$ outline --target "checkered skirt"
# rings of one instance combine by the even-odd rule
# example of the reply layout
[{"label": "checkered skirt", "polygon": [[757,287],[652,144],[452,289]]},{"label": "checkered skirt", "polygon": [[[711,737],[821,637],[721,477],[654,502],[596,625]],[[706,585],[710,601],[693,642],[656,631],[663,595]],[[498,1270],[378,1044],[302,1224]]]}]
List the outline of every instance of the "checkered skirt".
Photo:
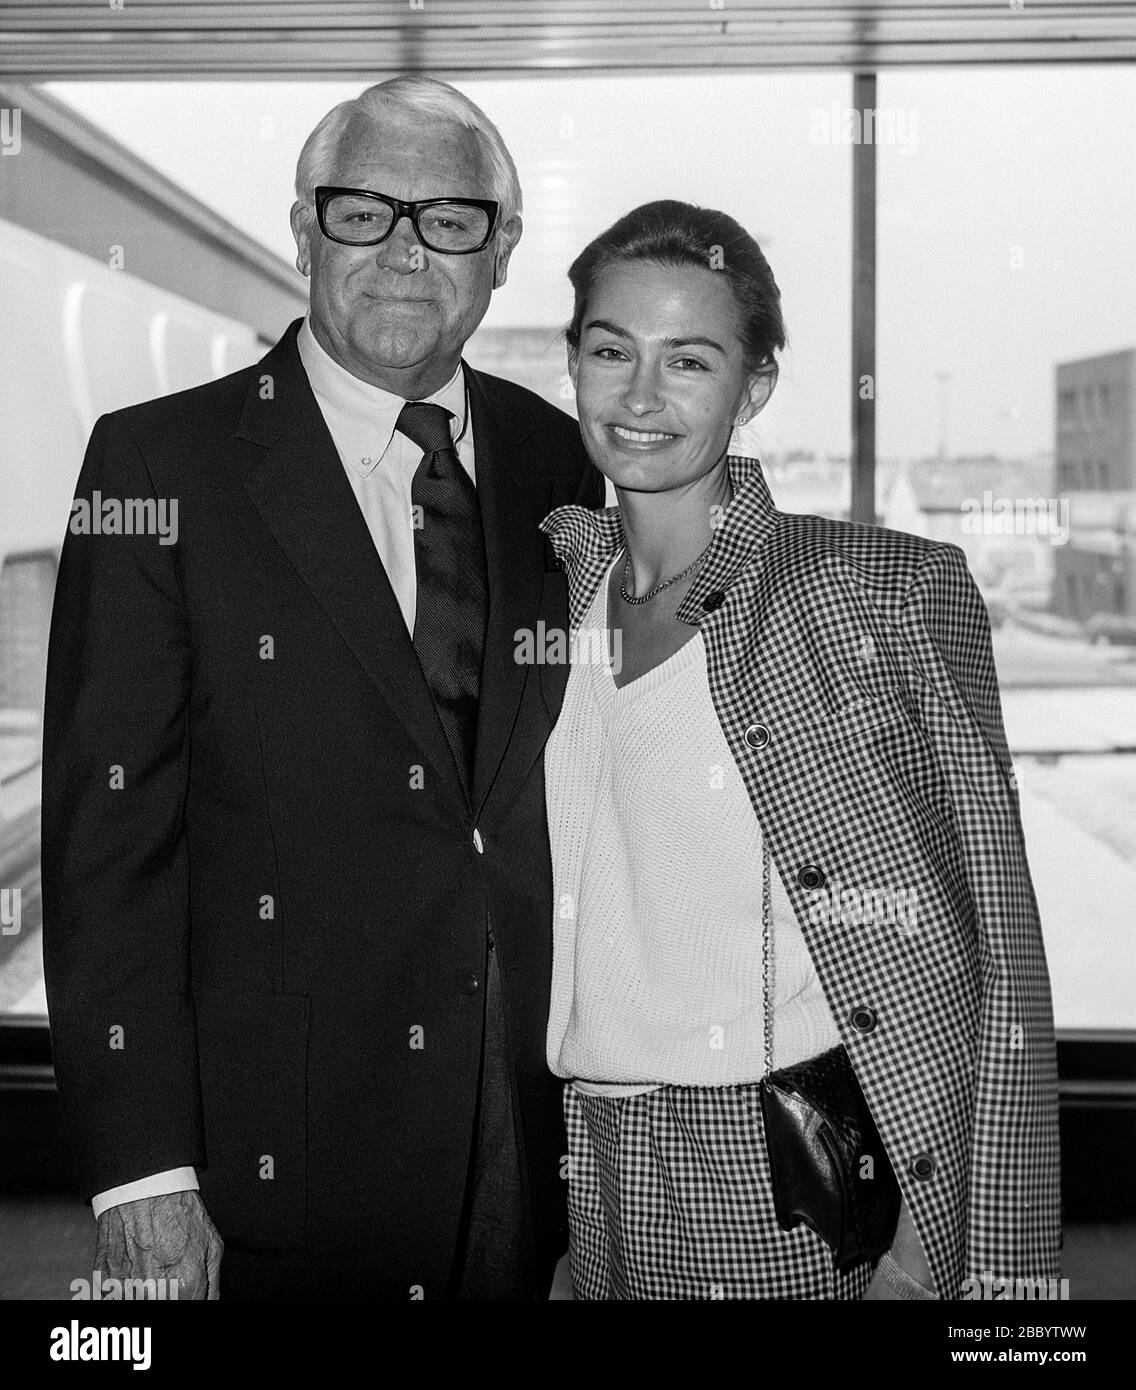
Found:
[{"label": "checkered skirt", "polygon": [[834,1267],[830,1249],[804,1225],[785,1232],[776,1223],[757,1084],[708,1088],[670,1086],[632,1097],[586,1096],[567,1083],[564,1104],[570,1156],[569,1179],[570,1267],[578,1300],[860,1299],[871,1277],[871,1262],[865,1261],[840,1274]]}]

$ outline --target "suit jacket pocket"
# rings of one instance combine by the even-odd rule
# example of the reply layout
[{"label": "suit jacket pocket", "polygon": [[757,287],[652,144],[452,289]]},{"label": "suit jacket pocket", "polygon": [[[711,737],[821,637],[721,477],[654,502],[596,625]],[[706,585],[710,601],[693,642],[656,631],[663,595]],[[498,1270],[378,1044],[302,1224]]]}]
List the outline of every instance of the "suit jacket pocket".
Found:
[{"label": "suit jacket pocket", "polygon": [[202,1200],[226,1244],[257,1254],[280,1254],[294,1249],[303,1239],[306,1216],[306,1076],[309,1000],[302,996],[228,992],[195,983],[199,1059],[207,1164],[199,1173]]}]

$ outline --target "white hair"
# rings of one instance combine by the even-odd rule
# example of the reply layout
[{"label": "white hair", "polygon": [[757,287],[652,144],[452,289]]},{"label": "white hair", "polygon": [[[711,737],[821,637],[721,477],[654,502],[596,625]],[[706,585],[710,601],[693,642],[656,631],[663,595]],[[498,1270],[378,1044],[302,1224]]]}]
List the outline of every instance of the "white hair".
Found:
[{"label": "white hair", "polygon": [[307,138],[297,161],[295,190],[298,202],[310,211],[314,209],[314,187],[330,182],[342,138],[350,121],[357,115],[379,123],[390,116],[392,108],[432,121],[459,125],[474,132],[478,138],[489,177],[487,196],[500,204],[499,229],[522,211],[522,195],[515,165],[496,126],[475,103],[449,84],[426,76],[402,75],[365,89],[358,97],[339,104],[325,115]]}]

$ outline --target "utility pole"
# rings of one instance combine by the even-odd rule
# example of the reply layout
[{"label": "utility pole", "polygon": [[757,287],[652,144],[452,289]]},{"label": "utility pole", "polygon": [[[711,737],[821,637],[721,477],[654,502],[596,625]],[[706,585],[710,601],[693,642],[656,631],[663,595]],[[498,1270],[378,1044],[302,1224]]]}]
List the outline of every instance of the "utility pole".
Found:
[{"label": "utility pole", "polygon": [[[876,524],[875,474],[876,456],[876,221],[877,153],[873,118],[871,140],[860,140],[852,144],[852,447],[850,519],[855,522]],[[875,72],[855,73],[853,77],[853,106],[859,114],[859,129],[862,134],[867,127],[863,112],[876,110],[877,77]]]}]

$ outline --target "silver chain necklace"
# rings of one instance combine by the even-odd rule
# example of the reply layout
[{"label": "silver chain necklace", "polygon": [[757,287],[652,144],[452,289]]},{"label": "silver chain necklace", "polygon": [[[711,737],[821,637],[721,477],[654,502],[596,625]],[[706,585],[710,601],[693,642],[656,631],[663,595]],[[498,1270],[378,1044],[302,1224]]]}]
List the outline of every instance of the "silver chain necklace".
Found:
[{"label": "silver chain necklace", "polygon": [[620,586],[620,594],[622,599],[630,605],[640,605],[645,603],[662,591],[686,577],[702,562],[710,547],[710,545],[687,567],[679,573],[660,583],[643,595],[635,597],[629,594],[626,587],[630,569],[630,554],[628,550]]}]

